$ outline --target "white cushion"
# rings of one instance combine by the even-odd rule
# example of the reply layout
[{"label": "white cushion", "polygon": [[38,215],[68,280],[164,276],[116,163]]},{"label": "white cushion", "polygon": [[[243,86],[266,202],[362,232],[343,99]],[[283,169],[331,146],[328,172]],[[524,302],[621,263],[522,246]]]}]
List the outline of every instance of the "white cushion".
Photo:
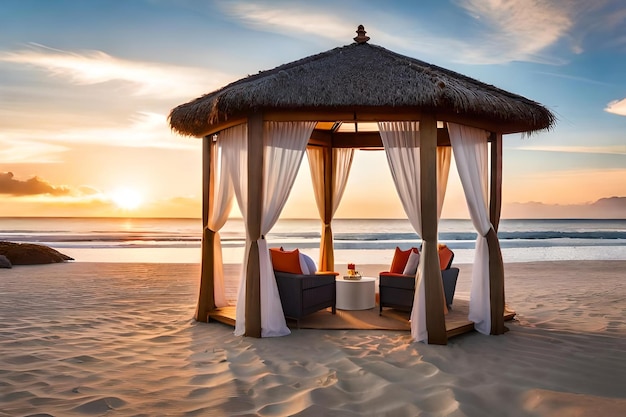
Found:
[{"label": "white cushion", "polygon": [[411,251],[411,252],[404,270],[402,275],[416,275],[418,266],[419,264],[420,256],[419,252],[413,251]]},{"label": "white cushion", "polygon": [[300,264],[302,271],[303,275],[312,275],[316,273],[317,269],[315,263],[311,257],[301,252],[299,253],[300,257]]}]

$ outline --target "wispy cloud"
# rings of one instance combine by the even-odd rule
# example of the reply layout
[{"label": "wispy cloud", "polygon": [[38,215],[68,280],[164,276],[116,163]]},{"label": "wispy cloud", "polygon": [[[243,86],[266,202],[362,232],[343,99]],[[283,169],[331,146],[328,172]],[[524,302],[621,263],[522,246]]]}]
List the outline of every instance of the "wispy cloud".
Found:
[{"label": "wispy cloud", "polygon": [[0,160],[3,164],[36,163],[43,164],[58,163],[62,163],[61,154],[67,151],[67,147],[63,145],[47,143],[35,140],[23,138],[18,139],[14,138],[10,138],[10,134],[4,133],[0,135]]},{"label": "wispy cloud", "polygon": [[607,112],[623,116],[626,116],[626,98],[624,98],[625,99],[611,101],[604,110]]},{"label": "wispy cloud", "polygon": [[[129,119],[128,123],[110,127],[97,126],[93,127],[72,127],[70,122],[64,130],[60,128],[53,131],[39,130],[35,127],[31,129],[23,129],[3,132],[0,138],[0,143],[4,146],[0,152],[0,159],[5,163],[55,163],[62,162],[61,154],[74,144],[100,144],[110,146],[151,148],[186,149],[196,149],[192,139],[184,139],[172,133],[167,124],[166,115],[149,112],[137,112]],[[40,138],[35,141],[31,138]]]},{"label": "wispy cloud", "polygon": [[607,86],[614,86],[614,84],[601,81],[588,78],[570,75],[566,74],[562,74],[551,72],[540,71],[536,71],[535,73],[560,78],[576,81],[589,84]]},{"label": "wispy cloud", "polygon": [[[440,45],[441,51],[446,49],[440,40],[425,31],[420,31],[420,25],[417,18],[409,20],[404,17],[388,13],[384,10],[371,10],[371,6],[350,10],[342,10],[343,5],[329,2],[305,2],[247,1],[235,0],[217,2],[219,8],[228,16],[244,26],[261,31],[280,34],[292,38],[310,40],[322,39],[332,41],[332,45],[344,45],[352,42],[358,24],[364,24],[368,34],[373,36],[372,43],[383,45],[387,47],[432,53],[432,45]],[[374,22],[371,18],[372,13],[376,13],[377,18]],[[418,44],[413,39],[420,39]]]},{"label": "wispy cloud", "polygon": [[203,69],[152,62],[135,61],[112,56],[104,52],[95,50],[76,52],[67,51],[51,48],[42,44],[31,43],[28,49],[6,52],[0,52],[0,61],[39,68],[55,76],[67,79],[70,83],[78,85],[88,85],[116,81],[128,82],[135,86],[134,95],[150,96],[159,98],[195,97],[202,93],[209,92],[222,86],[233,79],[232,75]]},{"label": "wispy cloud", "polygon": [[269,32],[286,34],[294,37],[311,36],[333,39],[345,39],[346,28],[350,27],[343,18],[326,12],[307,4],[292,2],[279,3],[259,2],[228,1],[217,3],[224,12],[250,27]]},{"label": "wispy cloud", "polygon": [[[542,54],[543,50],[561,40],[573,26],[574,2],[568,1],[524,0],[459,0],[455,3],[474,20],[475,31],[468,27],[463,38],[435,34],[428,31],[431,22],[420,22],[419,16],[393,15],[382,9],[377,11],[364,8],[342,12],[340,4],[329,7],[319,7],[319,3],[286,2],[282,3],[258,1],[254,2],[233,1],[217,3],[225,14],[251,28],[298,38],[321,38],[330,39],[346,44],[346,29],[354,26],[355,19],[359,19],[359,23],[367,23],[366,28],[371,34],[375,34],[376,43],[391,47],[414,51],[421,54],[438,55],[457,62],[476,64],[501,63],[515,61],[536,61],[554,63],[563,63],[559,58]],[[378,13],[385,16],[370,23],[372,13]]]},{"label": "wispy cloud", "polygon": [[477,59],[488,59],[487,53],[498,55],[492,57],[492,62],[499,60],[503,62],[516,60],[525,61],[539,61],[556,63],[555,59],[541,54],[543,50],[561,40],[568,32],[574,24],[573,18],[575,1],[519,0],[458,0],[457,4],[477,20],[483,22],[481,39],[472,39],[475,44]]},{"label": "wispy cloud", "polygon": [[596,154],[625,155],[626,155],[626,145],[615,145],[613,146],[594,146],[596,147],[588,146],[530,146],[518,147],[514,149],[520,150],[531,151],[556,152],[573,153]]},{"label": "wispy cloud", "polygon": [[571,1],[578,1],[578,23],[576,28],[571,35],[571,39],[575,47],[582,51],[586,49],[613,48],[622,48],[624,45],[624,23],[626,20],[626,7],[622,2],[611,0],[596,0],[592,2],[576,0]]}]

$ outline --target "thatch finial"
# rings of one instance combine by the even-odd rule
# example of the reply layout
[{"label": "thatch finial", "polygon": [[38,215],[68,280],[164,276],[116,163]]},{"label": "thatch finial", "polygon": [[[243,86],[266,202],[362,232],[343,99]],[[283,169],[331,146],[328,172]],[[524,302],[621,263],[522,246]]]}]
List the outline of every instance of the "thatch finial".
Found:
[{"label": "thatch finial", "polygon": [[367,36],[366,37],[366,32],[363,25],[359,25],[357,31],[355,32],[359,35],[357,37],[353,38],[356,43],[361,44],[365,43],[371,38]]}]

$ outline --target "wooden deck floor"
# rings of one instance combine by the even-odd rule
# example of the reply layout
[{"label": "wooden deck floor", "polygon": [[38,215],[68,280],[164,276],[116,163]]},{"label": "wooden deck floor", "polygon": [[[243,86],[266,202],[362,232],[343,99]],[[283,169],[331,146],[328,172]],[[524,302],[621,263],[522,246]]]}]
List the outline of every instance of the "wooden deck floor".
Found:
[{"label": "wooden deck floor", "polygon": [[[469,308],[469,302],[465,300],[455,300],[454,307],[446,316],[446,328],[448,338],[474,331],[474,324],[467,319]],[[234,327],[236,322],[236,306],[229,306],[211,311],[208,315],[208,321],[217,321]],[[511,310],[505,309],[504,320],[509,321],[515,317],[515,312]],[[366,314],[364,312],[355,311],[350,313],[356,316]],[[378,314],[378,307],[375,308],[375,314]],[[369,309],[367,314],[372,314]],[[341,320],[338,316],[336,320]],[[324,328],[322,325],[318,328]],[[288,325],[291,324],[288,320]],[[406,316],[408,320],[408,313]]]}]

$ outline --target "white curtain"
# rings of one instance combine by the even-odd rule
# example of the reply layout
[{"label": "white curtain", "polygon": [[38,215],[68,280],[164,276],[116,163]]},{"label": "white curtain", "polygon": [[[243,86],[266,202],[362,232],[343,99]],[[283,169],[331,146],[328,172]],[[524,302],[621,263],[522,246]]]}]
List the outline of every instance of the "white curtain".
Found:
[{"label": "white curtain", "polygon": [[[264,122],[263,131],[264,146],[263,203],[261,221],[261,232],[263,236],[269,232],[279,217],[296,178],[309,139],[316,122]],[[257,241],[259,250],[261,307],[261,337],[283,336],[290,334],[284,316],[266,241],[263,237]],[[245,221],[247,214],[247,131],[234,147],[238,148],[238,152],[233,151],[229,159],[234,165],[231,170],[234,181],[234,187],[240,209]],[[239,293],[236,311],[236,320],[235,335],[242,335],[245,331],[245,279],[246,273],[244,268],[239,288]],[[246,242],[246,248],[250,247],[251,242]],[[243,265],[247,265],[247,259],[244,259]]]},{"label": "white curtain", "polygon": [[[388,162],[396,188],[410,223],[418,234],[422,235],[421,218],[420,167],[420,143],[419,122],[379,122],[379,129],[385,150]],[[426,308],[424,280],[419,278],[424,275],[424,267],[425,263],[421,262],[418,267],[415,296],[411,317],[411,333],[414,340],[419,341],[428,341],[428,334],[426,324]],[[447,187],[451,158],[451,151],[449,147],[437,147],[437,209],[438,221],[440,217]]]},{"label": "white curtain", "polygon": [[[264,122],[264,135],[266,142],[264,160],[264,171],[263,208],[261,232],[263,236],[267,234],[277,221],[291,191],[302,161],[308,141],[317,122]],[[262,337],[284,336],[291,333],[286,325],[284,316],[270,257],[267,241],[263,238],[258,241],[261,276],[261,293]]]},{"label": "white curtain", "polygon": [[[332,210],[333,216],[338,207],[345,190],[350,171],[354,153],[354,149],[348,148],[332,148],[333,155],[332,160],[333,161],[332,172],[333,181],[332,188]],[[307,148],[307,155],[309,162],[316,203],[320,217],[324,215],[324,159],[323,157],[324,147],[312,147]]]},{"label": "white curtain", "polygon": [[[221,150],[222,160],[222,166],[229,171],[232,186],[241,213],[244,220],[247,216],[247,130],[247,124],[244,123],[224,130],[219,135],[219,141]],[[242,277],[245,277],[245,268],[242,268],[240,277],[225,277],[225,279],[231,279],[239,281],[237,285],[231,284],[229,287],[241,286],[244,281]],[[239,314],[239,309],[245,307],[244,299],[239,297],[235,300],[237,307],[237,314]],[[242,265],[247,265],[247,259],[244,259]],[[246,258],[249,251],[244,251]],[[246,241],[246,246],[250,243]]]},{"label": "white curtain", "polygon": [[461,180],[471,218],[474,226],[478,233],[472,276],[469,319],[475,323],[475,329],[484,334],[489,334],[491,326],[489,277],[489,251],[486,236],[492,227],[488,215],[488,133],[484,130],[452,123],[448,123],[448,129],[458,172]]},{"label": "white curtain", "polygon": [[321,269],[330,271],[334,269],[332,252],[332,235],[331,222],[338,207],[344,193],[349,175],[354,153],[354,149],[348,148],[335,148],[331,150],[332,154],[332,177],[331,192],[332,205],[330,213],[326,213],[325,190],[325,167],[326,159],[324,155],[328,150],[321,147],[308,147],[307,152],[315,198],[319,214],[323,224],[321,243],[319,264]]},{"label": "white curtain", "polygon": [[441,217],[443,205],[447,188],[449,173],[451,162],[452,150],[450,146],[439,146],[437,149],[437,199],[438,197],[437,206],[438,221]]},{"label": "white curtain", "polygon": [[213,254],[214,256],[214,296],[216,307],[223,307],[229,305],[225,292],[225,281],[223,271],[223,262],[221,241],[219,232],[225,224],[230,213],[234,194],[232,181],[227,164],[224,163],[222,156],[222,148],[223,140],[219,140],[211,143],[213,159],[211,166],[211,176],[214,180],[214,193],[210,203],[213,209],[209,211],[208,228],[215,233]]},{"label": "white curtain", "polygon": [[239,125],[226,129],[220,133],[219,138],[221,145],[223,163],[230,172],[231,180],[238,205],[244,219],[247,213],[247,136],[248,128],[246,122]]},{"label": "white curtain", "polygon": [[[412,226],[420,236],[422,232],[421,228],[420,175],[420,143],[419,122],[379,122],[379,129],[394,183],[406,214]],[[424,262],[420,262],[417,273],[415,297],[411,314],[411,335],[415,341],[428,341],[426,322],[426,309],[424,279],[420,279],[424,272]]]}]

